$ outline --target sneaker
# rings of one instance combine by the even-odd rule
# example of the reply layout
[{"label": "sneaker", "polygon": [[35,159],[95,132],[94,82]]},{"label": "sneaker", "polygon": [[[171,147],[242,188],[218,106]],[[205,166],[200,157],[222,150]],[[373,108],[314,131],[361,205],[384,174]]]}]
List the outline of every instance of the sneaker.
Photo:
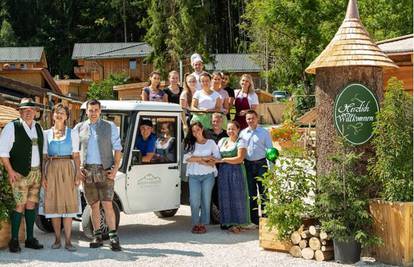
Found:
[{"label": "sneaker", "polygon": [[113,238],[111,238],[110,241],[110,246],[112,251],[121,251],[122,249],[120,245],[119,238],[117,237]]},{"label": "sneaker", "polygon": [[43,249],[44,247],[43,245],[39,243],[39,241],[35,238],[31,238],[33,239],[29,239],[25,241],[25,247],[28,248],[39,250],[37,249]]},{"label": "sneaker", "polygon": [[103,246],[103,241],[101,236],[95,236],[92,241],[91,243],[90,241],[89,247],[92,248],[98,248],[102,246]]},{"label": "sneaker", "polygon": [[21,248],[20,248],[18,239],[11,239],[9,242],[8,247],[9,245],[9,251],[13,253],[17,253],[21,251]]}]

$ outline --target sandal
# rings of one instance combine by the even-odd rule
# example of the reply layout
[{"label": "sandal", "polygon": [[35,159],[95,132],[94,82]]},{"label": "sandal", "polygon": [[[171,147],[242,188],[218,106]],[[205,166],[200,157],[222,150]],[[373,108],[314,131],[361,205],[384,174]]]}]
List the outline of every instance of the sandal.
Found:
[{"label": "sandal", "polygon": [[203,234],[207,232],[207,230],[205,226],[204,225],[200,225],[199,228],[199,232],[197,233],[202,234]]},{"label": "sandal", "polygon": [[54,242],[56,243],[52,244],[51,248],[54,249],[60,249],[61,247],[61,243],[59,242],[60,243]]},{"label": "sandal", "polygon": [[233,227],[229,228],[229,232],[236,234],[242,233],[241,232],[241,228],[238,226],[231,226]]},{"label": "sandal", "polygon": [[193,234],[198,234],[200,230],[199,225],[194,225],[191,231]]},{"label": "sandal", "polygon": [[75,247],[71,244],[66,244],[65,247],[65,249],[71,252],[73,252],[77,251],[77,248]]}]

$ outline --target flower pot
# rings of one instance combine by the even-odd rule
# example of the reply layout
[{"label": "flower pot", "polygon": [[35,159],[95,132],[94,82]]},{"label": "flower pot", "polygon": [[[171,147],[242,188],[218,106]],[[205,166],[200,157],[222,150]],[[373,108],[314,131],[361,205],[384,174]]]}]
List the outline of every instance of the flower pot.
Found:
[{"label": "flower pot", "polygon": [[339,241],[334,239],[333,241],[334,245],[334,258],[336,262],[344,264],[351,264],[359,261],[360,260],[361,250],[361,245],[354,239],[352,238],[347,241]]},{"label": "flower pot", "polygon": [[[0,249],[2,248],[6,248],[11,238],[11,226],[9,221],[7,220],[2,220],[4,221],[0,221]],[[25,222],[23,218],[22,219],[19,232],[19,239],[20,241],[24,241],[25,239]]]},{"label": "flower pot", "polygon": [[389,264],[404,266],[413,266],[413,202],[392,202],[376,199],[370,201],[369,209],[373,219],[373,228],[374,234],[381,238],[384,244],[371,248],[372,256],[378,261]]},{"label": "flower pot", "polygon": [[260,218],[259,225],[259,243],[260,247],[261,247],[268,250],[273,250],[281,252],[289,253],[289,251],[292,246],[290,240],[286,241],[287,240],[278,240],[277,237],[277,230],[273,229],[270,232],[267,223],[267,218]]}]

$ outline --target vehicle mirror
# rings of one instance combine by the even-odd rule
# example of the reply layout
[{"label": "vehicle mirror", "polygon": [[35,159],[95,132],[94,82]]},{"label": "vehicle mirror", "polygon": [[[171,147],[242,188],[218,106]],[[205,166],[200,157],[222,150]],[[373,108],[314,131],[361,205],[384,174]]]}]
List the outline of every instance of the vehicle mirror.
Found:
[{"label": "vehicle mirror", "polygon": [[132,153],[131,166],[138,165],[142,164],[142,154],[140,150],[133,150]]}]

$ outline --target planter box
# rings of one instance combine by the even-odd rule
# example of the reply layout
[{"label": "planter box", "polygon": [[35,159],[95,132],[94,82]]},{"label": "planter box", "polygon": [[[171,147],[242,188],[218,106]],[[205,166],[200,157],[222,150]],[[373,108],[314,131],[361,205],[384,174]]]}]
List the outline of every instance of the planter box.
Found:
[{"label": "planter box", "polygon": [[[8,247],[8,244],[11,238],[11,226],[8,220],[6,221],[1,221],[0,224],[0,249]],[[25,222],[23,217],[21,223],[21,224],[19,232],[19,239],[20,241],[24,241],[25,239]]]},{"label": "planter box", "polygon": [[277,240],[276,238],[277,234],[276,230],[269,231],[267,224],[267,218],[260,218],[259,225],[259,243],[260,247],[261,247],[268,250],[273,250],[288,253],[292,245],[291,241],[285,241]]},{"label": "planter box", "polygon": [[373,227],[374,233],[382,239],[384,243],[383,245],[374,247],[372,250],[373,255],[378,261],[389,264],[405,266],[413,266],[413,202],[390,202],[376,199],[370,202],[370,212],[373,217]]}]

